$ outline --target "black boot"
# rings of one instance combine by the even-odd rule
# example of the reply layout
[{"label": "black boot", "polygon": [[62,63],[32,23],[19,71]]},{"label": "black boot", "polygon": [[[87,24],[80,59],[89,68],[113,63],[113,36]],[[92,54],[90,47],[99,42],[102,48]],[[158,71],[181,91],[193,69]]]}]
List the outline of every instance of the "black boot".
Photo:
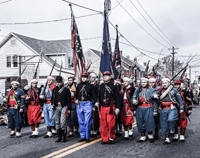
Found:
[{"label": "black boot", "polygon": [[57,132],[58,137],[56,141],[55,140],[56,143],[61,141],[61,129],[58,129]]},{"label": "black boot", "polygon": [[61,142],[66,142],[66,135],[65,130],[60,131],[62,132],[62,137]]}]

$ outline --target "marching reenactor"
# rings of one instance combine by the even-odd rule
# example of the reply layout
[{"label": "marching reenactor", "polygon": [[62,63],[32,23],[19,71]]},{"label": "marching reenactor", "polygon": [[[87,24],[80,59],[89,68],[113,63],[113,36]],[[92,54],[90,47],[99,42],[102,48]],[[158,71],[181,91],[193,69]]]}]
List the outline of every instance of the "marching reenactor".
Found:
[{"label": "marching reenactor", "polygon": [[[97,132],[99,128],[99,117],[98,108],[99,107],[95,106],[93,108],[93,123],[92,127],[91,134],[93,137],[97,137]],[[98,92],[98,84],[96,83],[96,79],[97,75],[94,73],[90,73],[90,82],[93,86],[94,85],[96,96],[99,94],[97,94]]]},{"label": "marching reenactor", "polygon": [[[24,119],[24,127],[29,125],[28,121],[27,112],[28,106],[28,102],[25,101],[25,106],[23,111],[24,115],[23,113]],[[24,86],[23,92],[24,91],[26,97],[28,90],[29,92],[30,87],[31,86],[28,85]]]},{"label": "marching reenactor", "polygon": [[7,94],[7,97],[6,97],[2,100],[7,103],[8,103],[7,115],[8,121],[8,128],[11,128],[11,133],[10,135],[11,137],[14,136],[17,138],[21,137],[21,133],[20,132],[23,125],[23,122],[20,113],[22,113],[25,105],[23,104],[25,103],[24,98],[25,97],[24,93],[22,89],[19,89],[19,82],[17,81],[13,81],[11,82],[12,88]]},{"label": "marching reenactor", "polygon": [[[117,136],[121,136],[122,134],[122,125],[121,118],[121,114],[119,113],[116,117],[115,133]],[[121,93],[121,83],[120,79],[116,79],[115,81],[114,79],[114,84],[117,86],[120,91],[120,95]],[[121,112],[121,109],[120,110]]]},{"label": "marching reenactor", "polygon": [[133,133],[132,127],[132,123],[134,123],[133,114],[133,109],[134,111],[133,107],[132,102],[131,100],[135,90],[135,88],[131,86],[132,82],[131,78],[125,77],[123,79],[123,84],[124,88],[122,90],[122,104],[123,104],[121,112],[121,122],[123,123],[125,135],[124,136],[125,141],[126,140],[130,138],[128,137],[132,137]]},{"label": "marching reenactor", "polygon": [[133,100],[133,104],[137,106],[136,113],[137,124],[138,132],[142,133],[140,139],[136,142],[145,142],[147,138],[146,137],[146,132],[148,132],[148,137],[150,142],[154,142],[154,138],[152,132],[155,128],[156,127],[154,119],[154,116],[158,115],[157,114],[157,104],[156,102],[153,98],[155,94],[155,90],[148,86],[148,78],[145,77],[141,78],[141,85],[136,90],[134,93],[132,100]]},{"label": "marching reenactor", "polygon": [[88,73],[86,72],[82,72],[81,77],[82,82],[78,84],[74,98],[77,105],[77,113],[79,125],[79,129],[80,137],[81,139],[77,142],[81,142],[86,141],[86,143],[88,143],[90,142],[91,134],[91,128],[93,120],[92,114],[93,108],[92,99],[95,106],[99,106],[95,102],[97,101],[95,89],[93,85],[88,82]]},{"label": "marching reenactor", "polygon": [[44,102],[43,107],[45,122],[45,123],[47,127],[47,133],[44,137],[44,138],[48,138],[56,135],[55,122],[55,117],[54,112],[51,106],[51,104],[52,92],[55,87],[55,78],[52,76],[48,76],[47,78],[47,82],[48,86],[46,88],[42,88],[40,95],[40,100],[41,98]]},{"label": "marching reenactor", "polygon": [[63,79],[61,76],[57,76],[56,79],[57,85],[53,90],[51,100],[52,109],[54,109],[55,119],[55,123],[58,137],[56,141],[54,142],[66,142],[67,124],[67,117],[69,117],[69,114],[71,110],[71,96],[70,92],[68,88],[64,86]]},{"label": "marching reenactor", "polygon": [[[158,108],[158,114],[155,116],[154,117],[155,122],[156,126],[155,130],[154,137],[155,140],[159,139],[159,133],[158,135],[160,128],[160,112]],[[150,86],[154,89],[157,94],[158,94],[161,89],[161,87],[156,86],[156,78],[152,76],[153,77],[149,77],[149,82]]]},{"label": "marching reenactor", "polygon": [[30,138],[36,138],[39,134],[39,123],[41,120],[41,116],[42,108],[40,103],[39,94],[40,96],[40,91],[41,91],[37,86],[38,81],[36,79],[32,79],[31,82],[31,87],[29,91],[27,92],[26,99],[28,102],[27,116],[28,118],[29,123],[31,126],[32,132],[31,136],[28,137]]},{"label": "marching reenactor", "polygon": [[115,131],[116,115],[118,115],[120,111],[121,107],[121,99],[118,87],[111,82],[111,75],[109,71],[105,71],[103,74],[104,84],[103,82],[100,86],[100,97],[99,95],[100,103],[100,117],[101,115],[100,122],[101,131],[102,143],[100,144],[113,144],[115,137]]},{"label": "marching reenactor", "polygon": [[76,135],[77,133],[78,135],[78,120],[76,110],[76,104],[74,100],[74,96],[76,91],[76,87],[74,86],[74,82],[75,78],[73,77],[69,77],[68,80],[67,88],[69,88],[71,95],[71,108],[70,115],[68,119],[68,125],[69,133],[69,137],[73,137],[75,132]]},{"label": "marching reenactor", "polygon": [[181,89],[181,82],[178,80],[174,82],[175,88],[177,89],[181,96],[183,100],[184,112],[181,113],[181,115],[179,111],[178,114],[179,112],[179,117],[177,122],[176,124],[175,131],[173,139],[174,141],[178,140],[178,127],[180,127],[180,141],[183,142],[185,141],[185,137],[184,136],[187,125],[187,116],[191,115],[192,111],[192,106],[191,99],[189,95],[186,91],[186,90]]},{"label": "marching reenactor", "polygon": [[[168,78],[163,78],[162,81],[162,86],[163,86],[159,94],[160,98],[159,96],[161,106],[160,115],[160,121],[162,133],[166,134],[165,135],[165,140],[163,144],[170,144],[170,142],[169,133],[174,134],[174,130],[176,123],[176,122],[178,119],[178,115],[177,106],[179,106],[180,113],[184,112],[183,101],[179,92],[171,85],[170,84],[170,79]],[[156,98],[159,98],[155,96],[153,96]]]}]

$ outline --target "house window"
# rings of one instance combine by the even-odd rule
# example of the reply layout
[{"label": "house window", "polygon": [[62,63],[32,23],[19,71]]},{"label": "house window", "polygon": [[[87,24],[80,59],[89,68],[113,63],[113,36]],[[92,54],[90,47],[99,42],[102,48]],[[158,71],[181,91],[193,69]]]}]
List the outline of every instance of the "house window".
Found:
[{"label": "house window", "polygon": [[7,67],[11,67],[11,56],[7,56]]},{"label": "house window", "polygon": [[11,46],[15,46],[16,44],[16,39],[12,39],[14,40],[11,40]]},{"label": "house window", "polygon": [[68,64],[70,68],[70,57],[68,57]]},{"label": "house window", "polygon": [[15,55],[13,57],[13,67],[18,67],[18,57],[19,56]]}]

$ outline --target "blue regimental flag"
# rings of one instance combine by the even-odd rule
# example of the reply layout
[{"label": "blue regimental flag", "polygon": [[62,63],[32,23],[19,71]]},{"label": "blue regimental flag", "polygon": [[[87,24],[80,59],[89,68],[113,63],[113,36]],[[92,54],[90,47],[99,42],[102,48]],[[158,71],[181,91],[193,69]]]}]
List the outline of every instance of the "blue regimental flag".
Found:
[{"label": "blue regimental flag", "polygon": [[100,72],[103,74],[104,71],[109,71],[113,77],[112,63],[112,59],[111,44],[109,31],[108,16],[107,12],[105,10],[104,15],[104,24],[103,33],[102,50],[101,56],[100,67]]},{"label": "blue regimental flag", "polygon": [[117,79],[119,76],[119,74],[116,68],[121,67],[121,63],[120,52],[119,45],[118,34],[118,30],[115,32],[117,33],[116,37],[115,48],[113,60],[113,67],[114,79]]}]

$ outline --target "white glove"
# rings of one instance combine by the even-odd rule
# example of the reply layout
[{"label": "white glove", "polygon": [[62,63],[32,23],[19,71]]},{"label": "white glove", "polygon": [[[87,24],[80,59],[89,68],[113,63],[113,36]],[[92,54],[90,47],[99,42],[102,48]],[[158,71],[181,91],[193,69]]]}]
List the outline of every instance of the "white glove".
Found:
[{"label": "white glove", "polygon": [[157,116],[157,112],[153,112],[153,116]]},{"label": "white glove", "polygon": [[158,99],[158,95],[156,94],[154,94],[154,98],[157,99]]},{"label": "white glove", "polygon": [[183,113],[184,111],[185,110],[180,110],[180,113]]},{"label": "white glove", "polygon": [[95,105],[97,107],[99,107],[99,102],[96,102]]},{"label": "white glove", "polygon": [[120,111],[120,109],[116,108],[115,110],[115,114],[118,115]]},{"label": "white glove", "polygon": [[138,102],[135,98],[133,101],[134,106],[135,105],[139,104],[138,103]]},{"label": "white glove", "polygon": [[76,102],[74,103],[79,104],[79,101],[77,100],[74,101]]},{"label": "white glove", "polygon": [[6,102],[8,101],[7,98],[3,98],[3,101]]}]

